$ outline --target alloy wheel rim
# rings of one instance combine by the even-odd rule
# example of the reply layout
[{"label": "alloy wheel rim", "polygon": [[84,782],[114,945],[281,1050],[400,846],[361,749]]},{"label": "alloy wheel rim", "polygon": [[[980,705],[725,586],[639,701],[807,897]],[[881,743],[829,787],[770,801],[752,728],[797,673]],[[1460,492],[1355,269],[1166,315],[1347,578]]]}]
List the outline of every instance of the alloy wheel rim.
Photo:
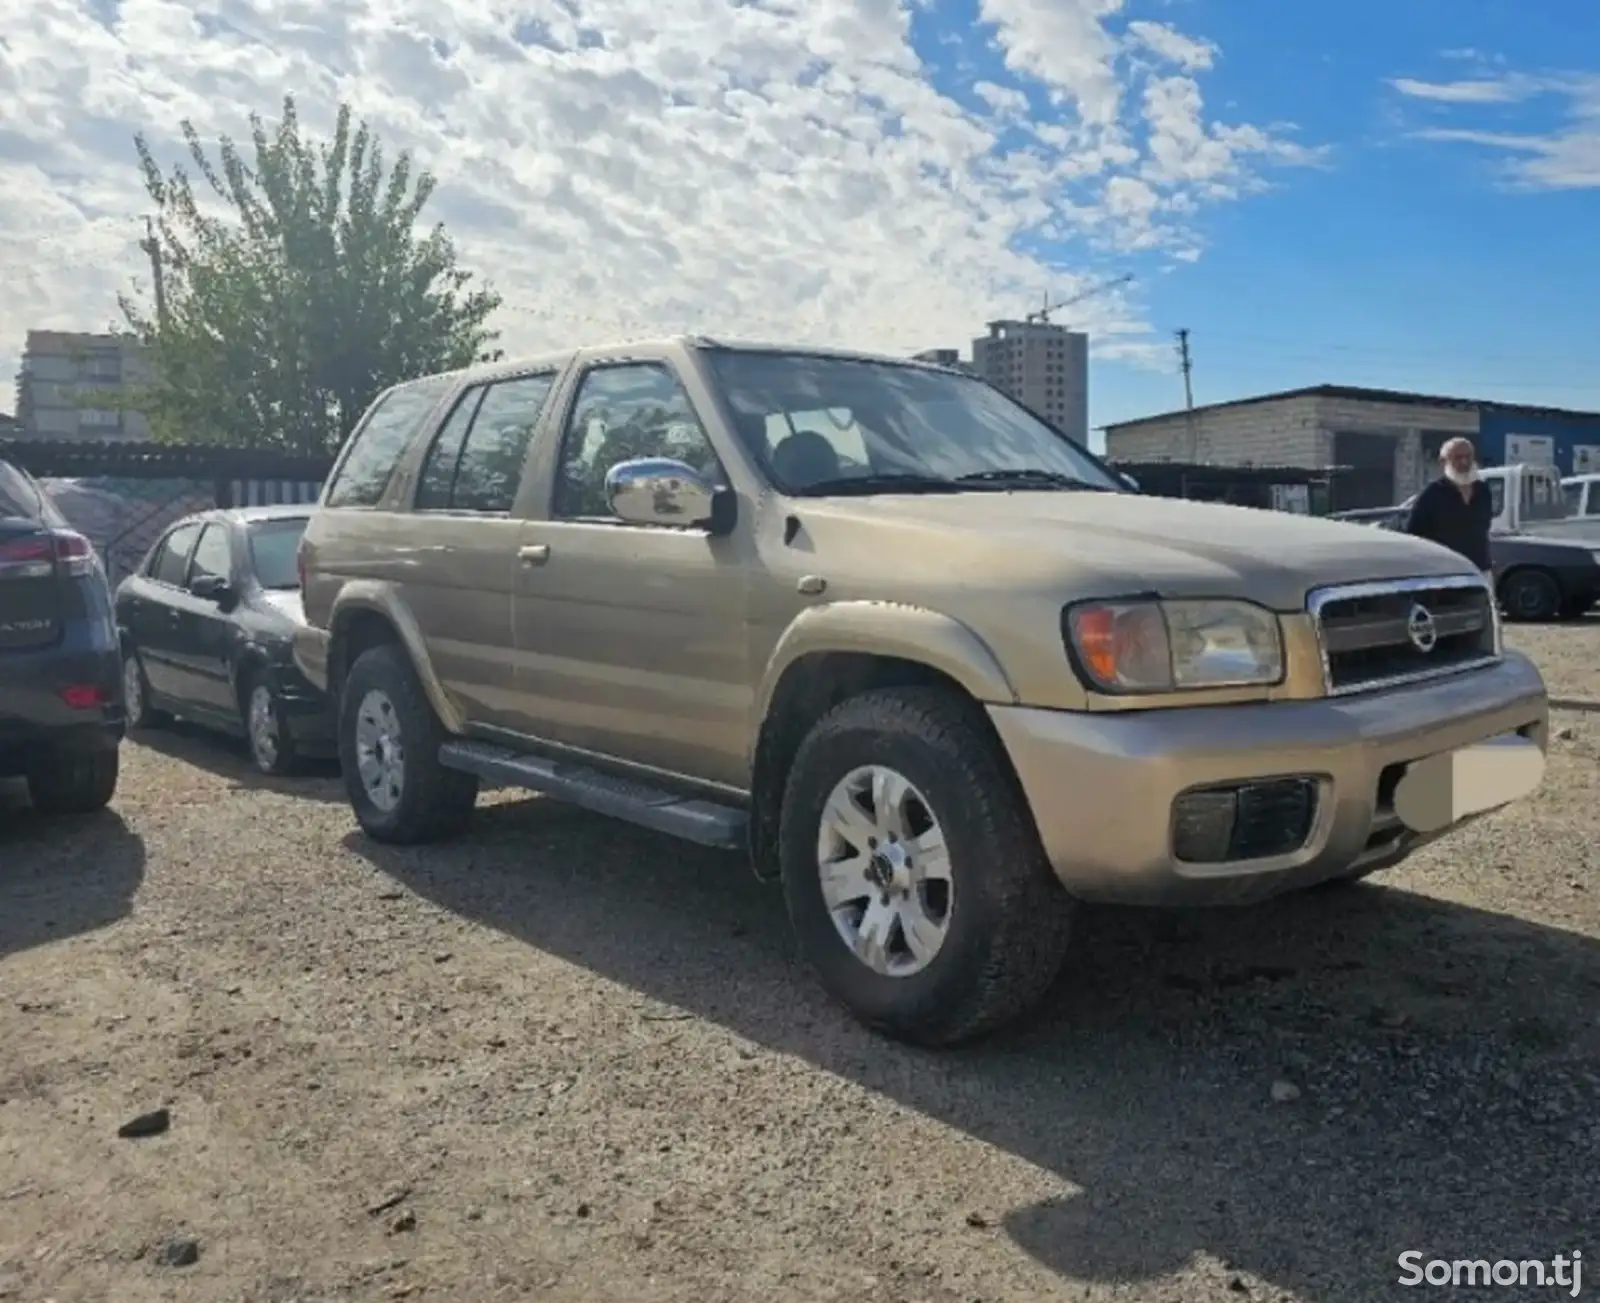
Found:
[{"label": "alloy wheel rim", "polygon": [[391,813],[399,804],[404,792],[404,749],[399,720],[392,700],[380,689],[371,689],[363,697],[357,707],[354,738],[357,775],[368,800],[382,813]]},{"label": "alloy wheel rim", "polygon": [[131,653],[123,662],[123,685],[125,714],[132,723],[142,719],[144,703],[141,676],[137,660]]},{"label": "alloy wheel rim", "polygon": [[259,762],[268,766],[276,764],[279,753],[276,719],[270,690],[262,684],[253,689],[249,700],[248,715],[248,724],[251,746]]},{"label": "alloy wheel rim", "polygon": [[923,972],[935,960],[947,940],[955,896],[951,861],[941,826],[926,798],[907,778],[885,765],[868,765],[855,768],[837,783],[824,804],[819,828],[817,858],[823,900],[840,939],[865,966],[883,977],[908,978]]}]

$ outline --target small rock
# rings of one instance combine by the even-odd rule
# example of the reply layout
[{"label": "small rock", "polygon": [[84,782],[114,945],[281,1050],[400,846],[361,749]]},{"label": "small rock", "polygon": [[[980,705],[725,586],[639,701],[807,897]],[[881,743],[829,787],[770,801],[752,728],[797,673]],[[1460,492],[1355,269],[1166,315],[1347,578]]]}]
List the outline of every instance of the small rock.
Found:
[{"label": "small rock", "polygon": [[133,1117],[118,1128],[117,1135],[121,1138],[143,1138],[163,1134],[169,1130],[171,1119],[169,1110],[165,1107]]},{"label": "small rock", "polygon": [[453,957],[453,952],[444,951],[434,955],[434,962],[437,964],[444,964],[449,962]]},{"label": "small rock", "polygon": [[1302,1093],[1299,1087],[1289,1081],[1279,1080],[1273,1082],[1270,1089],[1270,1094],[1273,1101],[1279,1103],[1288,1103],[1299,1099]]},{"label": "small rock", "polygon": [[194,1265],[199,1260],[200,1252],[198,1243],[195,1239],[187,1237],[176,1237],[163,1242],[154,1255],[154,1260],[158,1266],[182,1268]]},{"label": "small rock", "polygon": [[1249,1293],[1248,1288],[1244,1281],[1239,1276],[1233,1276],[1229,1281],[1228,1288],[1231,1292],[1238,1293]]},{"label": "small rock", "polygon": [[378,1216],[395,1208],[407,1198],[410,1192],[410,1187],[397,1187],[387,1193],[379,1200],[369,1205],[366,1210],[370,1216]]},{"label": "small rock", "polygon": [[590,1217],[592,1210],[590,1205],[586,1202],[582,1202],[577,1205],[576,1212],[576,1216],[581,1219],[586,1219]]},{"label": "small rock", "polygon": [[976,1210],[966,1213],[965,1221],[967,1226],[976,1229],[987,1229],[990,1223],[986,1216]]},{"label": "small rock", "polygon": [[1554,734],[1555,740],[1566,741],[1572,741],[1576,736],[1576,732],[1574,728],[1570,726],[1564,726],[1557,729]]},{"label": "small rock", "polygon": [[416,1215],[410,1210],[406,1210],[399,1213],[389,1224],[389,1234],[396,1234],[405,1233],[415,1230],[417,1223]]}]

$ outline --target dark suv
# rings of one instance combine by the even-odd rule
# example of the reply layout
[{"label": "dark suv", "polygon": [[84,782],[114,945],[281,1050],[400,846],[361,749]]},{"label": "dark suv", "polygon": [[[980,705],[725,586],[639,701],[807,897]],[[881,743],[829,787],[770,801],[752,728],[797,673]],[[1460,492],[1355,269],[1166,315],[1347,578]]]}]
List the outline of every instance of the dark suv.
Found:
[{"label": "dark suv", "polygon": [[40,487],[23,472],[0,459],[0,778],[25,776],[34,807],[48,813],[88,813],[105,807],[115,792],[124,720],[120,689],[120,656],[108,580],[89,540],[76,532]]}]

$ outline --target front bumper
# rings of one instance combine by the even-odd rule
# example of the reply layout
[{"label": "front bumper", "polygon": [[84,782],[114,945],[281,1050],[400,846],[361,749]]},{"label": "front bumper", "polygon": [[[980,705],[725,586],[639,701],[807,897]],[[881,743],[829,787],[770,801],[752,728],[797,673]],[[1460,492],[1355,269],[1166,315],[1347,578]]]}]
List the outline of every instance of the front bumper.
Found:
[{"label": "front bumper", "polygon": [[[1507,734],[1521,734],[1544,752],[1548,742],[1548,700],[1542,677],[1527,657],[1508,652],[1503,661],[1487,669],[1371,695],[1311,701],[1093,714],[1001,706],[987,708],[1021,782],[1050,862],[1064,885],[1078,898],[1099,902],[1159,905],[1241,904],[1316,883],[1368,865],[1393,860],[1435,836],[1405,829],[1381,788],[1391,793],[1398,766]],[[1173,809],[1176,798],[1193,787],[1304,774],[1318,779],[1319,799],[1310,834],[1298,851],[1269,858],[1209,864],[1186,863],[1173,854]]]}]

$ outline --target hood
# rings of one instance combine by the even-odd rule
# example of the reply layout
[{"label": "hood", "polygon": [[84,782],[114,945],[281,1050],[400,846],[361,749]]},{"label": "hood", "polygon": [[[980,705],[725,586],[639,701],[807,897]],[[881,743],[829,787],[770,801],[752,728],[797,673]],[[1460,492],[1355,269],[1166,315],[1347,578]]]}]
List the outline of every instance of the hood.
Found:
[{"label": "hood", "polygon": [[297,590],[278,590],[262,590],[260,594],[262,604],[270,610],[285,617],[297,626],[304,626],[306,622],[301,593]]},{"label": "hood", "polygon": [[1471,567],[1452,551],[1408,535],[1276,511],[1129,494],[1090,492],[967,493],[963,494],[889,495],[850,499],[791,499],[785,514],[796,516],[819,552],[881,579],[884,565],[946,583],[1071,583],[1086,596],[1152,591],[1168,597],[1243,596],[1281,611],[1303,610],[1308,591],[1327,584],[1471,573]]}]

